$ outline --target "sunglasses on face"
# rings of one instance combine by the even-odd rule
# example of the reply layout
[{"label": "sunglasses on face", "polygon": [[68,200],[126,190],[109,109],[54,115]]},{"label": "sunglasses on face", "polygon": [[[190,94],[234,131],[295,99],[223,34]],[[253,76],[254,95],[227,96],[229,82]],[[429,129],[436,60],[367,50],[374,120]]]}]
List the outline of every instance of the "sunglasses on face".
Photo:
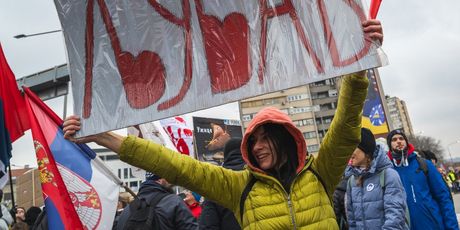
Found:
[{"label": "sunglasses on face", "polygon": [[402,137],[393,137],[392,140],[392,142],[395,142],[399,140],[399,141],[403,141],[406,140]]}]

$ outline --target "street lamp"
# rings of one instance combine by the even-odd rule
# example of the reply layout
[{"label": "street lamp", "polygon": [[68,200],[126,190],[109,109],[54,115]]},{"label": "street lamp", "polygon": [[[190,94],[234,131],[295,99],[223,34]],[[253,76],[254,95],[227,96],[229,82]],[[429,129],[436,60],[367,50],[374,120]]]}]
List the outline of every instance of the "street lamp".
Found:
[{"label": "street lamp", "polygon": [[[31,37],[36,36],[44,35],[53,33],[62,32],[62,30],[58,29],[60,30],[55,30],[42,32],[38,33],[30,34],[19,34],[15,36],[13,37],[17,39],[18,39]],[[63,101],[64,106],[63,111],[63,119],[65,119],[67,115],[67,91],[64,96],[64,103]],[[68,86],[67,82],[65,86],[66,88],[66,92],[67,90]]]},{"label": "street lamp", "polygon": [[14,37],[14,38],[19,39],[29,37],[41,35],[53,33],[60,32],[63,30],[52,30],[54,31],[40,32],[42,33],[28,34],[29,35],[23,34],[19,34],[15,36]]},{"label": "street lamp", "polygon": [[460,143],[460,140],[456,140],[456,141],[451,143],[447,145],[447,149],[451,160],[451,164],[453,167],[453,159],[451,154],[450,147],[451,146],[455,144]]}]

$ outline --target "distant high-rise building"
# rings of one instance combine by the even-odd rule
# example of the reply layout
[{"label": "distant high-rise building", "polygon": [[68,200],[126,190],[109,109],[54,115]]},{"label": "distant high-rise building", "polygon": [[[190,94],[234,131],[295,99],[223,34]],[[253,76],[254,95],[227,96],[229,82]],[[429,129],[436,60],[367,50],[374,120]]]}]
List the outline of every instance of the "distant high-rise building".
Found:
[{"label": "distant high-rise building", "polygon": [[399,129],[403,130],[406,135],[410,136],[414,135],[413,128],[410,119],[409,113],[405,102],[397,97],[391,97],[387,96],[386,98],[386,102],[388,107],[389,113],[389,118],[391,121],[392,126],[390,127],[393,129]]},{"label": "distant high-rise building", "polygon": [[338,97],[338,90],[340,83],[340,78],[332,78],[305,85],[255,97],[241,101],[241,109],[243,126],[246,128],[249,122],[258,111],[265,107],[272,106],[277,108],[289,115],[289,116],[302,133],[307,144],[307,151],[312,154],[317,154],[322,140],[328,130],[334,116],[337,105]]},{"label": "distant high-rise building", "polygon": [[[341,77],[337,77],[330,79],[319,81],[306,85],[279,91],[247,99],[241,101],[241,110],[243,127],[246,128],[249,123],[257,112],[263,108],[270,106],[275,107],[288,114],[295,124],[302,132],[308,147],[308,153],[317,154],[321,141],[327,132],[334,117],[336,111],[338,99],[338,95],[341,82]],[[379,79],[376,83],[381,90],[380,80]],[[377,73],[376,78],[379,78]]]}]

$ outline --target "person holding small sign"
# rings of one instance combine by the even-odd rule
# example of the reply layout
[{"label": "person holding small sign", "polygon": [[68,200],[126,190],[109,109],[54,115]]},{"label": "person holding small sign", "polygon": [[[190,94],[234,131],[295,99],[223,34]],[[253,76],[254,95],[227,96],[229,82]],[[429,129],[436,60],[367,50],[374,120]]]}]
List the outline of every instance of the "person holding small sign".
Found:
[{"label": "person holding small sign", "polygon": [[[351,155],[360,142],[361,116],[369,82],[365,75],[366,70],[343,77],[338,106],[334,119],[322,143],[317,157],[309,156],[302,133],[285,113],[275,108],[267,108],[262,110],[253,118],[245,132],[241,146],[242,156],[248,166],[244,171],[234,171],[199,161],[177,153],[162,146],[133,136],[123,137],[117,134],[109,132],[76,139],[72,136],[80,129],[80,118],[76,116],[67,117],[63,125],[66,139],[79,143],[93,142],[106,147],[119,154],[122,161],[155,173],[171,182],[196,192],[233,211],[242,229],[338,229],[331,201],[332,194]],[[363,31],[373,39],[382,42],[383,38],[381,23],[377,20],[368,20],[363,23]]]}]

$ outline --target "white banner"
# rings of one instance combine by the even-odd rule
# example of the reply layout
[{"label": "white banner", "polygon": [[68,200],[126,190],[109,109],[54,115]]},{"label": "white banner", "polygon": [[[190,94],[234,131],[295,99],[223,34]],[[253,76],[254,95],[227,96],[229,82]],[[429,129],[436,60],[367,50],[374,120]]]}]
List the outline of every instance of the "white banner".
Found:
[{"label": "white banner", "polygon": [[380,66],[387,60],[369,38],[363,34],[361,24],[366,18],[361,0],[320,0],[312,1],[290,0],[178,0],[174,1],[158,0],[90,0],[86,1],[68,0],[55,0],[56,5],[65,35],[74,96],[74,112],[82,117],[82,129],[79,135],[84,136],[185,113],[257,95],[305,84],[323,79]]},{"label": "white banner", "polygon": [[168,135],[171,141],[176,148],[178,152],[189,156],[194,157],[193,136],[193,131],[187,126],[186,122],[183,117],[177,116],[176,117],[160,120],[160,123],[164,130]]}]

